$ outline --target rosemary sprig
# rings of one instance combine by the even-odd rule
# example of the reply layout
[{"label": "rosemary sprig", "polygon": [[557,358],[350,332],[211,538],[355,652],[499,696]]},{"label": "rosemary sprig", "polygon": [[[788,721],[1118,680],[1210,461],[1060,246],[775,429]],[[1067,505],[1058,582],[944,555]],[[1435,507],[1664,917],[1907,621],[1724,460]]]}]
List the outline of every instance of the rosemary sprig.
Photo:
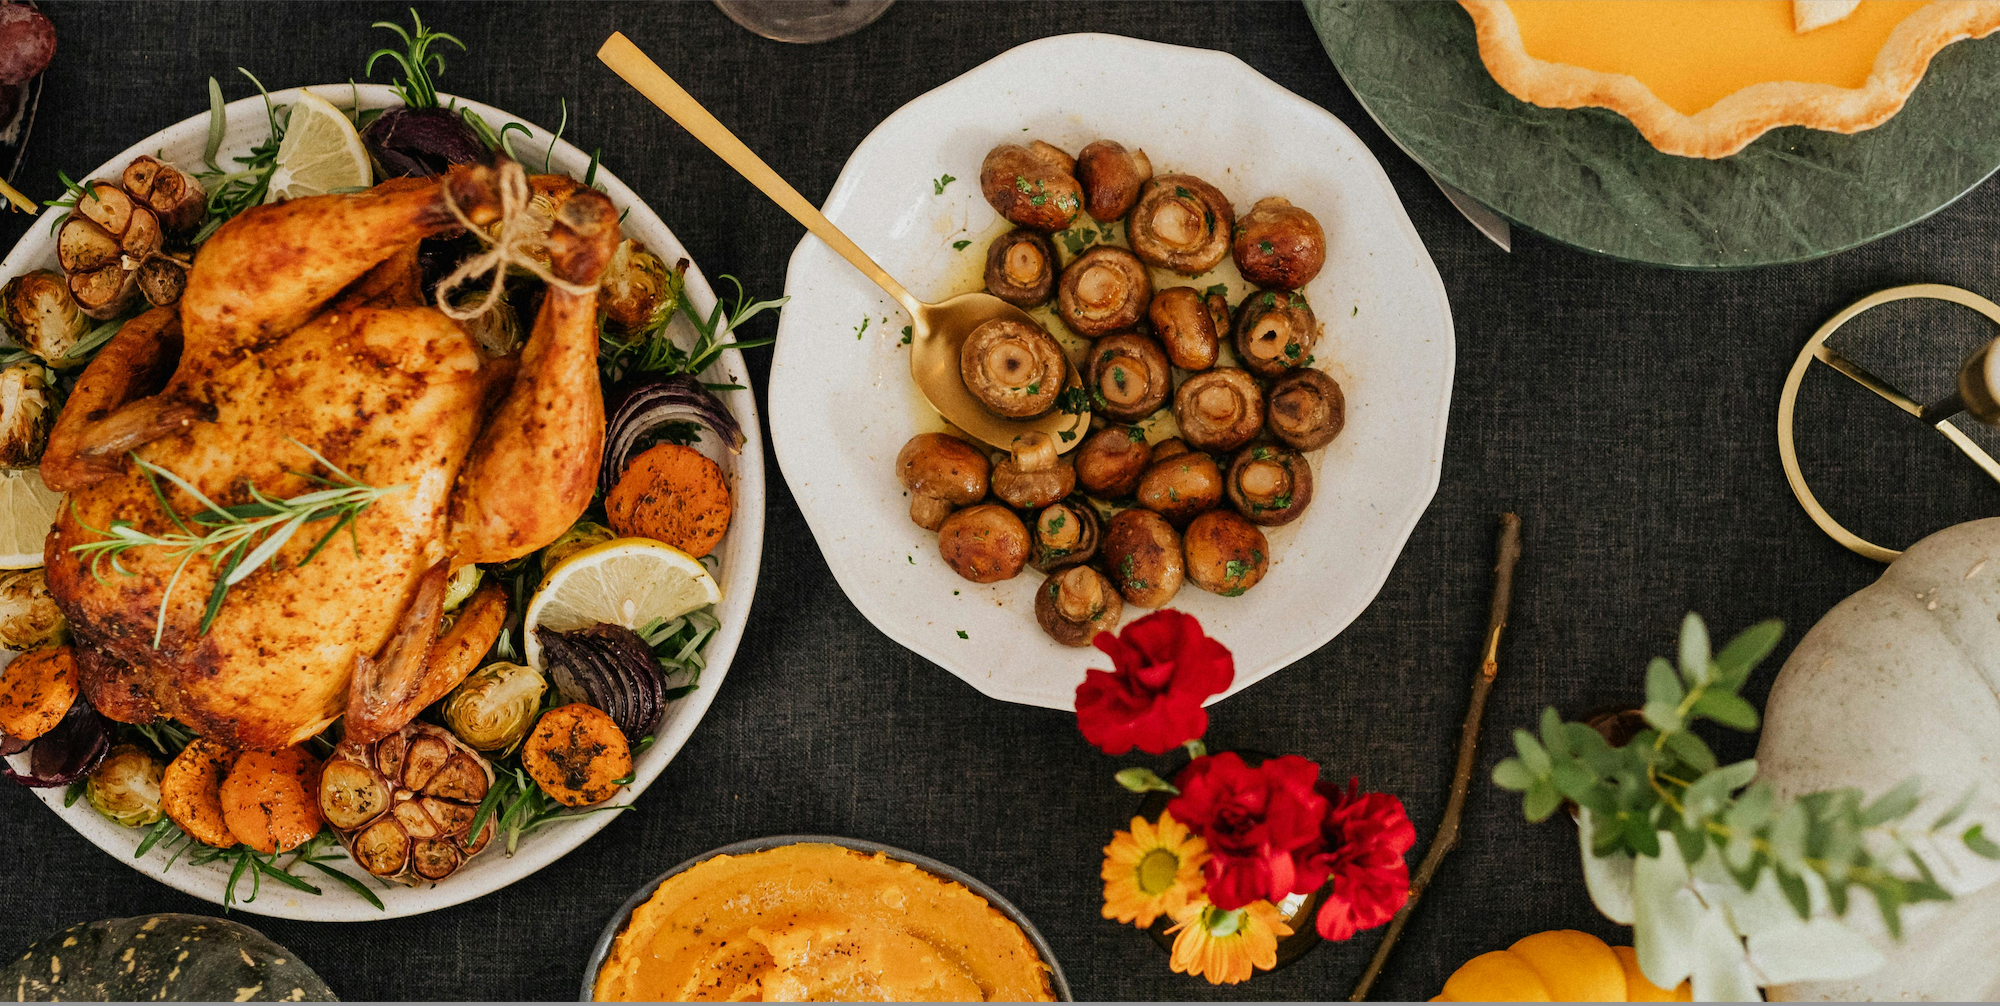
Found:
[{"label": "rosemary sprig", "polygon": [[246,69],[238,70],[255,85],[265,100],[269,133],[265,142],[253,148],[250,153],[233,159],[239,167],[230,171],[218,167],[213,159],[220,145],[214,142],[226,125],[219,85],[211,78],[210,138],[212,142],[207,154],[208,170],[197,174],[208,194],[204,223],[191,241],[198,246],[230,219],[249,208],[262,204],[268,192],[270,179],[276,167],[276,157],[283,138],[289,113],[289,105],[281,116],[279,109],[271,103],[269,93],[257,78]]},{"label": "rosemary sprig", "polygon": [[[216,577],[198,632],[207,634],[229,590],[267,563],[302,527],[330,520],[334,522],[297,565],[309,564],[343,528],[351,532],[358,515],[382,497],[403,490],[403,486],[377,488],[363,484],[302,443],[291,441],[335,477],[293,473],[326,487],[281,501],[269,498],[252,485],[246,487],[254,502],[224,507],[200,492],[193,484],[165,468],[131,455],[151,486],[162,508],[180,532],[156,535],[141,531],[129,521],[114,520],[108,530],[92,527],[78,515],[79,524],[105,537],[71,546],[72,551],[89,558],[92,576],[104,583],[102,567],[106,560],[120,575],[135,575],[119,561],[126,551],[140,546],[168,548],[179,561],[165,588],[156,621],[154,648],[160,645],[171,594],[189,562],[205,552]],[[159,479],[164,478],[206,507],[185,517],[174,510]]]},{"label": "rosemary sprig", "polygon": [[404,72],[404,80],[391,85],[409,108],[429,108],[438,106],[433,76],[442,76],[445,70],[444,54],[430,50],[432,45],[439,42],[449,42],[464,51],[466,47],[461,40],[449,34],[432,32],[425,28],[417,11],[412,7],[411,12],[415,29],[414,33],[393,22],[386,21],[376,22],[371,26],[395,32],[403,42],[403,51],[387,48],[378,49],[369,56],[364,68],[364,75],[370,75],[377,60],[385,56],[399,64]]},{"label": "rosemary sprig", "polygon": [[[698,375],[727,349],[744,350],[772,345],[775,338],[720,340],[723,335],[732,335],[748,320],[765,311],[781,309],[790,297],[759,301],[750,297],[737,277],[725,274],[721,278],[736,287],[733,303],[720,297],[706,319],[697,314],[688,299],[677,291],[676,310],[690,321],[698,334],[692,346],[684,351],[665,331],[672,320],[671,314],[653,327],[623,341],[607,332],[601,334],[600,365],[607,380],[614,382],[628,373],[645,372]],[[739,386],[724,384],[709,384],[709,390],[734,390]],[[681,270],[675,269],[674,276],[678,281]]]}]

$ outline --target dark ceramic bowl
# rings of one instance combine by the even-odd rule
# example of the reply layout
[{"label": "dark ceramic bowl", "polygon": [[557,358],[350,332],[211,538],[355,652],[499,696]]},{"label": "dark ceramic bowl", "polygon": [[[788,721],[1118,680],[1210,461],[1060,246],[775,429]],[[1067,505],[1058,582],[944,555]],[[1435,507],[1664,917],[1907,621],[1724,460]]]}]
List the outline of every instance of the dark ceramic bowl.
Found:
[{"label": "dark ceramic bowl", "polygon": [[1059,1001],[1074,1002],[1064,974],[1048,943],[1023,912],[987,885],[959,869],[930,858],[871,841],[832,836],[784,835],[746,840],[714,849],[678,864],[634,893],[621,907],[596,942],[587,965],[581,989],[580,1002],[593,1002],[596,978],[618,935],[623,931],[637,908],[653,895],[660,883],[718,855],[744,855],[796,844],[829,844],[870,855],[881,853],[891,859],[913,865],[940,878],[960,884],[983,899],[1020,928],[1048,968],[1049,987]]}]

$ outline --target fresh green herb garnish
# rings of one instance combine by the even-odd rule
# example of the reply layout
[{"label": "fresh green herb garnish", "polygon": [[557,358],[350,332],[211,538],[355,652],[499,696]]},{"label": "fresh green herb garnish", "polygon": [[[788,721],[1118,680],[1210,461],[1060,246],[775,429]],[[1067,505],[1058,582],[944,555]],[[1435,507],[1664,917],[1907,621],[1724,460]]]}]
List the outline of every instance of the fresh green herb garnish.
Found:
[{"label": "fresh green herb garnish", "polygon": [[1257,248],[1264,254],[1271,254],[1274,250],[1272,243],[1268,241],[1260,241]]},{"label": "fresh green herb garnish", "polygon": [[911,345],[913,338],[913,326],[904,326],[901,330],[901,337],[899,345]]},{"label": "fresh green herb garnish", "polygon": [[1227,296],[1227,285],[1224,283],[1217,283],[1208,287],[1204,292],[1204,297],[1211,296]]},{"label": "fresh green herb garnish", "polygon": [[860,341],[863,335],[866,331],[870,323],[870,319],[864,316],[863,321],[856,330],[856,335],[857,341]]},{"label": "fresh green herb garnish", "polygon": [[411,12],[415,29],[414,33],[393,22],[385,21],[375,22],[372,27],[394,31],[403,41],[403,51],[387,48],[378,49],[369,56],[364,67],[364,75],[372,75],[372,67],[385,55],[401,65],[405,79],[391,85],[407,107],[414,108],[430,108],[439,107],[432,75],[442,76],[445,68],[443,53],[431,51],[431,46],[438,42],[448,42],[465,51],[464,43],[450,34],[432,32],[425,28],[417,11],[412,7]]},{"label": "fresh green herb garnish", "polygon": [[934,195],[942,195],[948,185],[957,180],[955,177],[949,174],[945,174],[933,181],[934,189]]},{"label": "fresh green herb garnish", "polygon": [[1145,430],[1135,425],[1127,428],[1128,440],[1134,443],[1141,443],[1145,442],[1147,438],[1147,434]]},{"label": "fresh green herb garnish", "polygon": [[[265,102],[269,132],[265,141],[245,155],[233,158],[236,169],[225,170],[215,165],[212,154],[208,162],[209,170],[195,175],[208,193],[205,221],[190,242],[199,245],[230,219],[249,208],[263,203],[268,192],[270,179],[276,167],[276,156],[284,135],[289,114],[289,105],[283,117],[272,103],[268,92],[257,78],[247,70],[239,67],[239,71],[257,87]],[[211,77],[211,137],[215,134],[215,123],[223,119],[223,106],[215,101],[220,95],[220,90]]]},{"label": "fresh green herb garnish", "polygon": [[968,247],[972,242],[968,239],[964,239],[953,242],[952,246],[955,250],[962,251]]},{"label": "fresh green herb garnish", "polygon": [[[727,349],[743,350],[772,345],[774,338],[720,341],[722,336],[734,334],[746,321],[765,311],[781,308],[790,298],[784,297],[769,301],[751,299],[738,279],[726,274],[720,277],[735,286],[734,304],[720,296],[706,320],[696,313],[690,301],[680,293],[681,267],[674,268],[676,309],[692,323],[698,335],[691,347],[683,351],[667,331],[672,316],[664,317],[654,326],[623,341],[607,332],[601,334],[599,364],[601,375],[607,384],[616,382],[628,373],[651,372],[701,374]],[[734,386],[709,384],[710,390],[725,390]]]},{"label": "fresh green herb garnish", "polygon": [[969,639],[968,633],[964,630],[955,630],[959,639]]}]

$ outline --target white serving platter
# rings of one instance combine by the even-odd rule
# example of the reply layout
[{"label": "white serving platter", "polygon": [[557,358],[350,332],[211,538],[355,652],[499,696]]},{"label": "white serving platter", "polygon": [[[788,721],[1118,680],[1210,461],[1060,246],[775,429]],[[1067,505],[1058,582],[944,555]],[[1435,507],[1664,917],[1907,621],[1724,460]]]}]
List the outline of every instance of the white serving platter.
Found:
[{"label": "white serving platter", "polygon": [[[1325,327],[1315,363],[1340,381],[1347,400],[1347,429],[1312,460],[1319,492],[1302,519],[1268,531],[1273,560],[1268,577],[1243,597],[1223,599],[1187,585],[1171,605],[1192,614],[1236,655],[1235,692],[1306,656],[1343,630],[1374,599],[1438,483],[1454,364],[1454,329],[1440,277],[1385,175],[1364,144],[1336,118],[1224,53],[1095,34],[1050,37],[1015,48],[907,104],[876,127],[851,156],[824,206],[827,215],[921,299],[934,302],[978,287],[986,245],[1006,227],[980,195],[977,177],[984,154],[998,143],[1043,139],[1073,153],[1096,138],[1146,150],[1157,173],[1190,172],[1216,185],[1242,213],[1258,198],[1280,194],[1317,215],[1328,235],[1328,264],[1306,291]],[[1030,570],[1010,581],[983,586],[960,579],[939,558],[934,534],[912,524],[892,463],[907,438],[944,427],[912,385],[900,330],[910,321],[888,297],[810,235],[791,258],[770,386],[774,445],[781,468],[840,586],[865,616],[888,636],[997,699],[1068,709],[1086,668],[1108,664],[1099,652],[1056,645],[1034,623],[1031,598],[1042,577]],[[1178,283],[1232,282],[1232,304],[1244,288],[1228,264],[1215,274]]]}]

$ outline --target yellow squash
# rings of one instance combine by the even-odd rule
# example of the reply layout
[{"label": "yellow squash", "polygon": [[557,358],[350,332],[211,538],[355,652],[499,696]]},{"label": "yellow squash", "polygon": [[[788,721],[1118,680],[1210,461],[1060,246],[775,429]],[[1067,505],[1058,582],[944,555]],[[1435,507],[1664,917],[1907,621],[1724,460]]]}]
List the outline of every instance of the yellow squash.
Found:
[{"label": "yellow squash", "polygon": [[1514,1002],[1535,1001],[1582,1002],[1691,1001],[1691,990],[1686,982],[1670,993],[1650,983],[1639,969],[1635,952],[1629,947],[1612,947],[1593,936],[1576,930],[1554,930],[1525,937],[1506,950],[1480,954],[1448,977],[1442,993],[1431,1001],[1453,1002],[1498,1001]]}]

